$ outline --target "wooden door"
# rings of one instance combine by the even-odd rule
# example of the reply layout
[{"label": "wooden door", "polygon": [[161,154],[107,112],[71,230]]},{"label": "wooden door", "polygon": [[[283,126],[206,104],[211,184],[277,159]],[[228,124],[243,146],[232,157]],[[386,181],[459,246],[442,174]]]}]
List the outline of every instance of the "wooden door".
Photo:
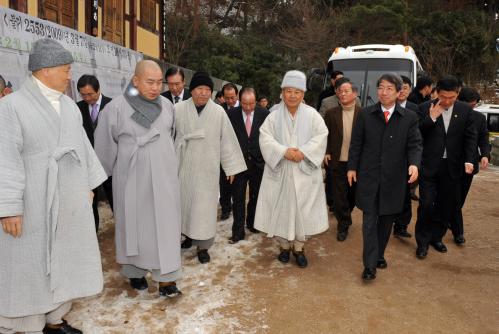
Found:
[{"label": "wooden door", "polygon": [[120,45],[124,45],[124,0],[104,0],[104,4],[103,31],[103,39]]}]

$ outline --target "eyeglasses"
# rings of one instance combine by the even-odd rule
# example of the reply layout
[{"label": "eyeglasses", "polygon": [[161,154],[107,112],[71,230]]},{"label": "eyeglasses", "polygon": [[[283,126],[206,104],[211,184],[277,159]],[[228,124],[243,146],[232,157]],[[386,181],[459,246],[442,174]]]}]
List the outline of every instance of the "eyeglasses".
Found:
[{"label": "eyeglasses", "polygon": [[93,93],[79,93],[79,95],[83,98],[87,97],[91,97],[97,95],[97,93],[95,92]]}]

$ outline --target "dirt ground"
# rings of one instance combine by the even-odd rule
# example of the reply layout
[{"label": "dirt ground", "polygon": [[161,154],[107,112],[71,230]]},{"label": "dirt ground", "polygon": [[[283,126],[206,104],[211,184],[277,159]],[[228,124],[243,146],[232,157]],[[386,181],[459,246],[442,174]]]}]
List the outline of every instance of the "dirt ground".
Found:
[{"label": "dirt ground", "polygon": [[[220,223],[216,243],[210,252],[213,261],[206,265],[199,265],[193,249],[183,253],[183,266],[184,278],[177,283],[184,294],[176,299],[159,298],[155,284],[149,279],[150,291],[140,293],[134,292],[119,274],[119,266],[114,263],[114,228],[109,208],[105,205],[100,208],[106,221],[99,235],[105,274],[105,289],[99,296],[77,301],[67,318],[74,325],[90,333],[323,333],[499,333],[499,168],[491,168],[475,177],[464,211],[466,244],[463,248],[454,245],[449,231],[444,240],[449,250],[447,254],[441,254],[431,249],[424,262],[415,258],[415,238],[404,240],[391,238],[386,255],[388,269],[378,271],[377,280],[365,285],[361,280],[362,260],[361,214],[357,209],[354,213],[354,222],[346,242],[336,242],[336,220],[330,216],[330,230],[306,243],[309,266],[305,269],[298,268],[292,261],[285,266],[276,260],[277,246],[261,234],[251,234],[246,240],[235,245],[228,244],[232,219]],[[409,230],[413,234],[415,216]]]}]

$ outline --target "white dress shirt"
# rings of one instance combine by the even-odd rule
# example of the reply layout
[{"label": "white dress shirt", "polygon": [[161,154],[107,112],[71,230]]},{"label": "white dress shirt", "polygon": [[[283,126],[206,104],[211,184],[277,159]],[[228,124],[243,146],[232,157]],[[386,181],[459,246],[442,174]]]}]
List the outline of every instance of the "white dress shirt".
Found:
[{"label": "white dress shirt", "polygon": [[39,87],[42,94],[49,102],[53,107],[59,116],[60,116],[60,102],[59,100],[63,93],[60,92],[50,88],[45,85],[39,80],[34,76],[32,76],[33,79],[37,86]]}]

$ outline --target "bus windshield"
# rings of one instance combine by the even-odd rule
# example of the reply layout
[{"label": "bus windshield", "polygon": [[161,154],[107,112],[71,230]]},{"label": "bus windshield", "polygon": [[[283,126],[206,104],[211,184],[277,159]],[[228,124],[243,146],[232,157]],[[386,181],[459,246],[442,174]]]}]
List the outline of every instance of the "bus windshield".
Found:
[{"label": "bus windshield", "polygon": [[364,59],[351,59],[333,60],[333,70],[337,71],[338,70],[343,72],[345,77],[349,78],[359,90],[359,97],[363,106],[368,106],[377,103],[378,99],[377,96],[376,83],[380,76],[386,73],[396,73],[400,75],[404,75],[409,78],[413,78],[414,67],[412,61],[407,59],[373,58],[368,58]]}]

